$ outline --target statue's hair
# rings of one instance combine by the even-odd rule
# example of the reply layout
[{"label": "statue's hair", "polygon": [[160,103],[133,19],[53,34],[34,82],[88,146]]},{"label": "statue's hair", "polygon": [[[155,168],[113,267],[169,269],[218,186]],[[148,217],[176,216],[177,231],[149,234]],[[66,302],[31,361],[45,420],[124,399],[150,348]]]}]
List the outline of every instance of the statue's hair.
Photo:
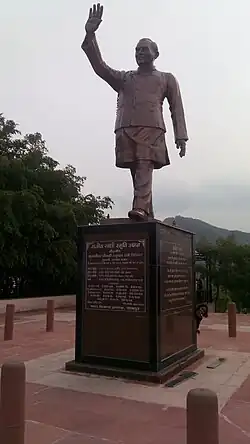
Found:
[{"label": "statue's hair", "polygon": [[144,41],[148,41],[150,44],[155,54],[155,59],[158,58],[159,54],[159,52],[157,44],[149,38],[143,38],[139,40],[141,41],[139,42]]}]

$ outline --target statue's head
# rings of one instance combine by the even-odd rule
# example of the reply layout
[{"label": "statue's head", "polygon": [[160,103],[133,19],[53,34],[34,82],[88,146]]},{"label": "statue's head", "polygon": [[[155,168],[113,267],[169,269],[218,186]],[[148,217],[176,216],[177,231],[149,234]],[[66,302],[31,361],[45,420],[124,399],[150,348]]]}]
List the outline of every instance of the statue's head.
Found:
[{"label": "statue's head", "polygon": [[135,53],[136,61],[139,66],[152,63],[159,55],[157,44],[150,39],[148,38],[142,38],[138,43],[136,47]]}]

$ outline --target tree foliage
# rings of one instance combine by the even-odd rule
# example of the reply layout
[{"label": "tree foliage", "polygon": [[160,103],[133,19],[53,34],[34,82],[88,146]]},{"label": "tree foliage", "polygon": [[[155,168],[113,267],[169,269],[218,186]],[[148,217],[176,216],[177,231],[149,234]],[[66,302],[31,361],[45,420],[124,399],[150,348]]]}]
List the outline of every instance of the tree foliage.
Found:
[{"label": "tree foliage", "polygon": [[77,225],[81,225],[97,223],[104,217],[107,209],[111,208],[113,203],[109,197],[94,196],[93,194],[83,195],[82,191],[86,178],[78,176],[74,167],[70,165],[60,169],[58,162],[49,156],[45,141],[40,133],[29,134],[22,136],[16,123],[0,114],[0,297],[7,297],[14,294],[21,296],[68,293],[75,292],[76,258],[76,237]]},{"label": "tree foliage", "polygon": [[242,245],[236,244],[233,237],[231,235],[226,239],[218,239],[215,245],[204,242],[197,244],[197,252],[205,259],[206,267],[206,272],[215,289],[215,299],[217,303],[221,293],[227,298],[235,302],[237,306],[238,311],[250,311],[250,245]]}]

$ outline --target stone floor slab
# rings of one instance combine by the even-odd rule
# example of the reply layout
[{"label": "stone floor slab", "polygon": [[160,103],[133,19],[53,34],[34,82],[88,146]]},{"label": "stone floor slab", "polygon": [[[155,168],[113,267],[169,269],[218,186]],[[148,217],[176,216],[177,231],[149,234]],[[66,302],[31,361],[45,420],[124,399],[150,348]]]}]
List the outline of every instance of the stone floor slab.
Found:
[{"label": "stone floor slab", "polygon": [[220,432],[219,434],[220,444],[249,444],[249,436],[244,432],[246,431],[242,430],[236,426],[232,423],[222,417],[219,424]]},{"label": "stone floor slab", "polygon": [[[49,388],[48,390],[38,393],[34,391],[29,400],[30,409],[27,414],[35,423],[39,420],[49,425],[57,430],[66,429],[70,434],[63,437],[60,441],[65,444],[103,443],[118,444],[156,444],[173,444],[185,442],[186,424],[186,414],[184,409],[169,407],[161,407],[151,403],[145,403],[98,395],[75,392],[70,390]],[[248,444],[250,435],[248,431],[249,425],[249,411],[245,414],[241,411],[237,417],[231,415],[235,410],[230,400],[220,419],[220,444]]]},{"label": "stone floor slab", "polygon": [[[206,319],[201,328],[201,334],[198,339],[199,347],[207,349],[205,358],[189,368],[198,373],[194,379],[188,380],[173,388],[136,383],[109,378],[66,373],[63,369],[65,362],[72,359],[74,352],[74,314],[71,313],[56,314],[55,333],[45,333],[45,314],[38,314],[30,318],[26,315],[19,316],[15,328],[15,336],[13,341],[6,342],[2,340],[3,331],[0,327],[0,363],[13,358],[26,361],[27,371],[27,429],[26,444],[36,443],[47,444],[131,444],[184,444],[186,429],[185,418],[186,395],[191,388],[204,387],[214,390],[218,394],[220,410],[220,444],[245,444],[250,442],[249,418],[250,414],[250,316],[237,316],[238,332],[236,340],[227,337],[227,314],[211,315]],[[219,357],[225,357],[226,361],[215,369],[207,369],[207,365]]]},{"label": "stone floor slab", "polygon": [[[73,392],[69,390],[61,389],[50,389],[35,395],[33,394],[28,400],[28,409],[27,414],[30,420],[34,422],[41,422],[56,428],[65,430],[81,434],[89,439],[91,437],[104,440],[108,442],[126,443],[131,444],[136,442],[145,444],[154,442],[165,444],[166,436],[173,435],[173,437],[180,436],[180,431],[183,438],[185,434],[185,410],[172,408],[164,409],[161,406],[149,403],[142,403],[105,396]],[[66,437],[63,442],[71,442],[74,436]],[[73,439],[78,440],[77,436]]]},{"label": "stone floor slab", "polygon": [[238,429],[243,430],[246,435],[249,439],[250,437],[250,420],[249,422],[250,414],[250,402],[245,402],[233,400],[231,402],[227,404],[223,410],[222,414],[227,420],[229,422],[235,425]]},{"label": "stone floor slab", "polygon": [[63,438],[69,438],[72,433],[55,427],[37,422],[31,421],[27,421],[26,426],[26,437],[25,444],[53,444],[58,443],[65,440]]},{"label": "stone floor slab", "polygon": [[[36,382],[51,387],[63,388],[81,392],[92,393],[111,396],[144,402],[152,402],[158,404],[184,408],[186,404],[186,397],[189,390],[196,388],[208,388],[214,391],[218,394],[220,408],[222,408],[233,394],[241,385],[250,373],[250,356],[246,353],[223,350],[214,351],[209,349],[207,352],[208,361],[202,364],[195,369],[197,376],[184,382],[178,386],[172,388],[168,388],[164,386],[145,385],[119,379],[91,375],[75,374],[63,371],[62,368],[68,357],[73,354],[73,350],[67,350],[62,353],[49,355],[29,362],[27,366],[28,370],[28,382]],[[220,366],[215,369],[207,369],[207,363],[214,360],[219,357],[225,357],[226,359]]]}]

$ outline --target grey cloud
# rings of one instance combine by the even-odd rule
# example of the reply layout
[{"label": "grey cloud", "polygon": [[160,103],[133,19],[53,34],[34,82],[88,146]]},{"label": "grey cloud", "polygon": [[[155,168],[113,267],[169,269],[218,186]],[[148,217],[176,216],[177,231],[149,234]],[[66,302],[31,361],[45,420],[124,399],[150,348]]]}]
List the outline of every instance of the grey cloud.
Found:
[{"label": "grey cloud", "polygon": [[[180,186],[171,186],[165,190],[159,183],[154,189],[154,205],[156,217],[160,219],[170,216],[174,216],[178,214],[199,218],[226,228],[236,228],[250,230],[250,209],[248,203],[250,200],[250,188],[241,183],[219,183],[207,181],[192,191],[186,187],[180,188]],[[114,215],[126,217],[127,212],[131,205],[132,193],[127,193],[123,196],[113,195],[112,197],[115,203]]]}]

